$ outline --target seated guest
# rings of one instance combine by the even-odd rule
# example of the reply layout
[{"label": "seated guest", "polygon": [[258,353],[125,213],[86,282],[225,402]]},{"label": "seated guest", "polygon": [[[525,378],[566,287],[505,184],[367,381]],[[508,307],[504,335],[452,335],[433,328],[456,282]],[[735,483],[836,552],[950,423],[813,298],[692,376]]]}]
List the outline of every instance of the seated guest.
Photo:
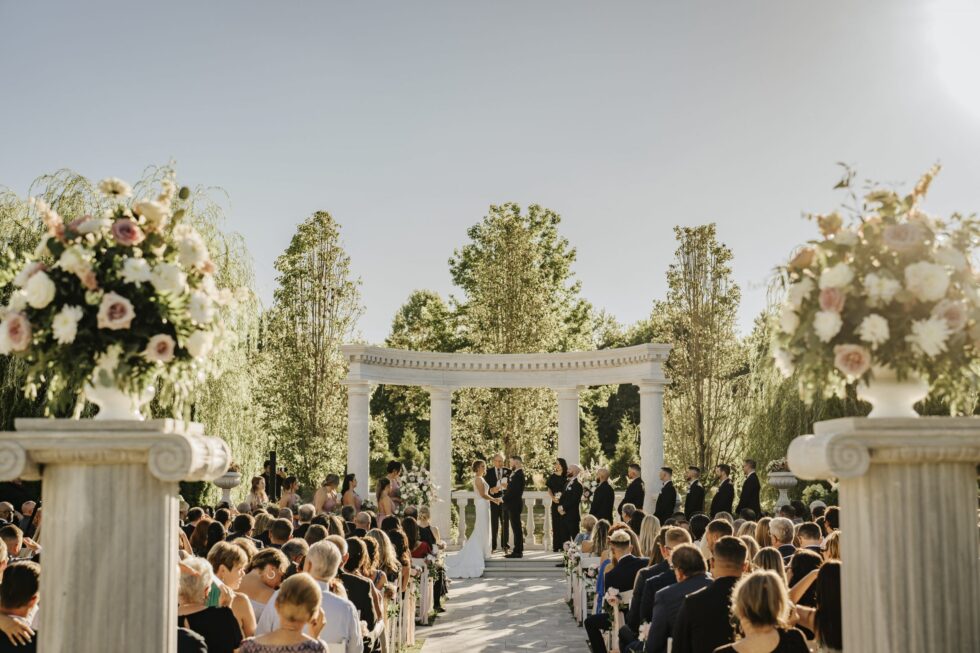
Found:
[{"label": "seated guest", "polygon": [[841,563],[835,559],[821,566],[814,585],[815,592],[814,597],[815,607],[796,606],[796,611],[799,618],[799,623],[814,632],[822,653],[833,653],[841,651],[843,647],[842,634],[841,581]]},{"label": "seated guest", "polygon": [[356,514],[354,518],[352,533],[352,537],[364,537],[370,528],[371,521],[370,516],[368,513],[362,511]]},{"label": "seated guest", "polygon": [[796,513],[794,508],[791,505],[787,504],[782,506],[778,510],[778,516],[784,518],[788,519],[792,522],[794,522],[796,518]]},{"label": "seated guest", "polygon": [[600,557],[606,550],[608,546],[608,538],[610,527],[610,523],[601,519],[596,522],[589,539],[581,542],[581,549],[583,553],[589,553],[595,556]]},{"label": "seated guest", "polygon": [[[382,596],[374,584],[373,573],[370,568],[371,561],[369,555],[369,549],[362,538],[351,538],[347,541],[348,551],[340,572],[342,576],[347,575],[363,580],[367,583],[362,585],[368,588],[374,619],[373,623],[362,614],[360,619],[366,622],[370,630],[383,619]],[[352,601],[357,605],[352,596],[348,596]]]},{"label": "seated guest", "polygon": [[748,567],[747,548],[741,539],[725,535],[715,543],[712,576],[714,580],[709,587],[688,594],[678,612],[671,633],[673,640],[672,653],[711,653],[718,647],[734,641],[734,632],[730,617],[733,587]]},{"label": "seated guest", "polygon": [[329,533],[325,527],[319,524],[311,524],[304,537],[308,544],[311,546],[317,542],[324,540],[328,537]]},{"label": "seated guest", "polygon": [[293,537],[299,538],[303,538],[315,514],[315,507],[311,504],[301,504],[297,510],[298,524],[294,530]]},{"label": "seated guest", "polygon": [[795,519],[796,523],[802,523],[811,519],[809,511],[800,500],[792,500],[790,503],[794,511]]},{"label": "seated guest", "polygon": [[358,611],[360,620],[364,622],[369,631],[373,629],[380,616],[377,611],[372,594],[372,584],[369,580],[348,572],[346,566],[351,557],[350,550],[357,547],[358,552],[354,554],[358,565],[365,555],[364,545],[359,538],[352,538],[345,540],[335,535],[328,536],[328,541],[333,542],[341,552],[342,566],[338,576],[346,591],[348,598]]},{"label": "seated guest", "polygon": [[206,555],[214,545],[218,542],[226,540],[227,534],[224,527],[220,521],[215,520],[209,523],[207,527],[206,541],[204,553]]},{"label": "seated guest", "polygon": [[[213,521],[205,515],[196,524],[193,529],[192,533],[188,536],[192,551],[195,556],[202,557],[206,557],[208,550],[208,530]],[[216,536],[215,541],[224,541],[223,530],[220,539]]]},{"label": "seated guest", "polygon": [[744,508],[738,513],[739,517],[747,521],[753,521],[759,517],[754,510],[750,508]]},{"label": "seated guest", "polygon": [[822,550],[822,545],[823,537],[819,527],[813,522],[803,522],[797,529],[797,535],[799,539],[801,549],[807,549],[820,554]]},{"label": "seated guest", "polygon": [[417,521],[419,529],[419,537],[420,541],[428,543],[431,549],[435,550],[439,543],[441,536],[436,527],[430,523],[431,513],[429,506],[421,506],[418,512],[418,516]]},{"label": "seated guest", "polygon": [[[280,508],[277,512],[277,519],[286,519],[292,524],[294,520],[294,514],[292,508]],[[298,505],[297,508],[298,511]]]},{"label": "seated guest", "polygon": [[268,530],[269,538],[269,545],[273,548],[281,549],[282,545],[291,539],[293,530],[291,521],[284,518],[274,520]]},{"label": "seated guest", "polygon": [[811,516],[814,521],[819,518],[824,516],[826,508],[827,508],[826,503],[820,500],[816,500],[810,503],[809,508]]},{"label": "seated guest", "polygon": [[327,523],[326,527],[328,534],[344,538],[346,537],[346,527],[341,518],[335,515],[327,516]]},{"label": "seated guest", "polygon": [[752,521],[745,521],[739,528],[735,529],[735,536],[740,537],[747,535],[754,537],[757,524]]},{"label": "seated guest", "polygon": [[220,508],[215,511],[214,516],[214,520],[220,523],[226,531],[229,527],[232,519],[230,510],[227,508]]},{"label": "seated guest", "polygon": [[829,506],[824,513],[824,531],[826,536],[828,536],[835,531],[840,529],[840,508],[837,506]]},{"label": "seated guest", "polygon": [[[361,630],[356,610],[353,604],[345,598],[338,595],[331,590],[331,582],[335,578],[342,560],[341,552],[332,541],[324,540],[312,545],[306,557],[303,571],[315,580],[320,590],[320,605],[324,614],[324,626],[318,637],[322,643],[342,644],[343,653],[361,653],[363,649]],[[258,619],[257,634],[261,636],[278,630],[281,625],[280,616],[275,609],[270,608]],[[278,597],[278,590],[273,596],[272,606]]]},{"label": "seated guest", "polygon": [[[606,590],[615,589],[621,592],[632,591],[636,575],[646,563],[644,559],[630,554],[632,544],[628,533],[624,529],[611,534],[609,544],[611,556],[611,562],[606,570],[604,578],[604,586]],[[611,625],[609,615],[603,612],[589,616],[585,620],[585,628],[594,653],[605,653],[606,647],[602,632],[609,629]]]},{"label": "seated guest", "polygon": [[771,546],[776,547],[784,559],[784,563],[788,563],[790,559],[796,551],[793,541],[795,537],[795,531],[793,523],[790,519],[783,517],[779,517],[774,519],[770,522],[769,527],[771,538]]},{"label": "seated guest", "polygon": [[747,558],[751,567],[752,563],[760,549],[758,544],[752,535],[742,535],[740,538],[747,547]]},{"label": "seated guest", "polygon": [[729,644],[717,649],[715,653],[742,653],[748,651],[764,651],[772,653],[808,653],[809,649],[802,631],[788,626],[791,607],[783,580],[773,572],[760,570],[743,577],[735,586],[733,592],[732,613],[738,621],[745,636],[735,644]]},{"label": "seated guest", "polygon": [[178,625],[190,629],[203,637],[207,644],[208,653],[232,653],[237,650],[242,640],[242,633],[239,622],[231,608],[218,606],[207,607],[207,603],[213,581],[212,566],[203,558],[191,557],[182,561],[178,590]]},{"label": "seated guest", "polygon": [[344,523],[345,527],[346,536],[352,536],[354,533],[355,523],[354,525],[355,515],[358,513],[352,505],[342,506],[341,513],[341,517]]},{"label": "seated guest", "polygon": [[658,518],[653,515],[647,515],[642,522],[638,533],[639,551],[639,556],[648,559],[648,564],[652,564],[659,561],[659,545],[657,539],[662,529]]},{"label": "seated guest", "polygon": [[264,510],[260,510],[253,515],[254,519],[254,525],[250,535],[263,546],[269,546],[270,542],[268,530],[275,518],[270,514]]},{"label": "seated guest", "polygon": [[257,549],[252,541],[244,538],[238,538],[230,542],[242,549],[246,554],[248,560],[252,560],[257,554],[259,550]]},{"label": "seated guest", "polygon": [[9,559],[28,559],[40,554],[42,550],[40,545],[35,542],[30,538],[25,538],[20,528],[14,525],[8,525],[0,528],[0,538],[6,546]]},{"label": "seated guest", "polygon": [[772,540],[770,532],[770,523],[773,519],[769,517],[763,517],[757,521],[756,530],[754,536],[760,547],[768,547],[772,546]]},{"label": "seated guest", "polygon": [[[255,634],[256,618],[249,597],[239,590],[248,559],[243,549],[231,543],[221,542],[214,546],[209,553],[207,559],[211,566],[215,577],[220,583],[234,592],[234,597],[230,606],[240,626],[243,636],[250,637]],[[208,606],[219,605],[220,595],[220,588],[217,583],[213,583],[208,600]]]},{"label": "seated guest", "polygon": [[251,558],[245,569],[245,575],[240,584],[240,591],[248,597],[252,605],[256,620],[260,619],[265,608],[271,597],[280,584],[289,564],[281,551],[272,548],[268,548],[260,551]]},{"label": "seated guest", "polygon": [[713,548],[716,542],[723,537],[734,535],[733,525],[727,521],[722,519],[714,519],[707,526],[704,539],[705,549],[709,556],[713,556]]},{"label": "seated guest", "polygon": [[822,548],[823,556],[825,560],[841,560],[840,549],[840,531],[836,531],[827,537]]},{"label": "seated guest", "polygon": [[225,540],[233,540],[240,537],[250,540],[258,549],[262,549],[264,545],[262,541],[256,538],[252,537],[255,523],[255,519],[250,515],[246,514],[239,514],[234,519],[232,523],[232,527]]},{"label": "seated guest", "polygon": [[192,507],[187,513],[187,518],[182,528],[187,536],[189,538],[190,538],[199,522],[206,518],[204,511],[199,507]]},{"label": "seated guest", "polygon": [[294,537],[284,544],[281,549],[283,555],[287,558],[289,565],[284,577],[287,578],[298,573],[302,570],[305,557],[309,549],[309,544],[303,539],[298,537]]},{"label": "seated guest", "polygon": [[[820,567],[823,562],[822,556],[818,553],[805,549],[800,549],[790,559],[787,574],[790,600],[793,604],[811,607],[815,606],[815,589],[813,585]],[[801,628],[808,640],[813,638],[813,633],[805,628]]]},{"label": "seated guest", "polygon": [[300,573],[284,581],[275,599],[275,610],[279,619],[279,627],[272,631],[257,638],[244,641],[240,649],[240,653],[280,653],[287,651],[294,653],[327,653],[327,647],[318,639],[325,625],[325,616],[321,606],[322,596],[320,586],[309,574]]},{"label": "seated guest", "polygon": [[689,522],[692,541],[695,545],[699,544],[703,537],[710,520],[706,515],[699,513],[691,516]]},{"label": "seated guest", "polygon": [[[39,580],[40,568],[37,563],[29,561],[11,563],[3,572],[3,582],[0,586],[0,615],[25,623],[32,621],[39,595]],[[0,635],[0,652],[15,651],[30,653],[36,651],[37,634],[27,628],[23,628],[27,633],[16,638],[20,645],[16,644],[5,635]]]},{"label": "seated guest", "polygon": [[757,554],[753,557],[753,563],[756,570],[765,570],[772,571],[778,575],[787,586],[786,580],[785,565],[782,556],[777,549],[770,547],[764,547],[759,550]]},{"label": "seated guest", "polygon": [[409,541],[409,549],[413,558],[425,558],[431,551],[429,544],[420,540],[418,526],[416,520],[412,517],[405,517],[402,521],[402,527]]},{"label": "seated guest", "polygon": [[637,510],[637,505],[628,502],[621,504],[619,511],[623,522],[628,523],[633,513]]},{"label": "seated guest", "polygon": [[397,583],[401,570],[401,566],[396,556],[394,547],[388,535],[379,529],[373,529],[368,532],[367,537],[372,539],[378,544],[378,565],[379,571],[383,572],[388,583]]},{"label": "seated guest", "polygon": [[699,550],[691,544],[682,544],[672,552],[671,563],[674,570],[677,582],[660,590],[656,594],[650,628],[644,648],[645,653],[667,653],[668,639],[672,636],[677,614],[687,595],[711,585],[712,581],[707,575],[707,564]]},{"label": "seated guest", "polygon": [[646,517],[646,513],[641,509],[636,509],[630,516],[628,522],[627,522],[631,530],[635,533],[639,533],[644,519]]}]

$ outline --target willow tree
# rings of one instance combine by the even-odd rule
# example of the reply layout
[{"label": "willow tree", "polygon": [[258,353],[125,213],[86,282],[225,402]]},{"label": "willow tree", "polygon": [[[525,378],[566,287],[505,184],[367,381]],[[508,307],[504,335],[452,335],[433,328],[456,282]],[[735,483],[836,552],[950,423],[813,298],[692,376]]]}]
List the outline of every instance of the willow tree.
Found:
[{"label": "willow tree", "polygon": [[672,381],[665,393],[666,425],[666,459],[675,465],[697,465],[704,469],[719,463],[734,461],[741,440],[740,403],[746,395],[746,363],[745,352],[737,337],[735,326],[741,291],[733,281],[731,268],[732,252],[717,237],[715,224],[674,228],[678,243],[675,259],[667,271],[668,290],[666,300],[656,303],[653,314],[653,330],[673,344],[666,369]]},{"label": "willow tree", "polygon": [[319,482],[327,471],[342,472],[346,457],[346,393],[342,381],[346,373],[346,365],[339,347],[351,339],[362,310],[359,291],[360,281],[351,277],[350,260],[340,243],[340,225],[326,212],[318,211],[300,224],[287,249],[275,262],[278,286],[265,328],[265,346],[270,374],[265,401],[269,415],[267,424],[280,460],[308,487]]},{"label": "willow tree", "polygon": [[[469,241],[450,258],[451,276],[463,295],[452,299],[459,325],[464,350],[488,354],[552,352],[588,347],[592,336],[591,306],[579,296],[580,287],[571,269],[577,253],[559,233],[560,215],[534,204],[524,211],[515,203],[491,207],[486,217],[468,230]],[[554,394],[546,389],[474,389],[458,392],[454,429],[457,462],[476,454],[488,454],[496,449],[523,454],[531,467],[545,468],[545,459],[554,449],[557,436],[557,412]]]}]

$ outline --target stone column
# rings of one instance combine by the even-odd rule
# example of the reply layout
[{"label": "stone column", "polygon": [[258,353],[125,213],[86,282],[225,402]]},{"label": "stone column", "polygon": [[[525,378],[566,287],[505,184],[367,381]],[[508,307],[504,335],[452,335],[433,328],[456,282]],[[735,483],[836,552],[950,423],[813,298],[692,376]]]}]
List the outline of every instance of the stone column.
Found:
[{"label": "stone column", "polygon": [[843,620],[844,650],[907,653],[926,651],[980,651],[980,565],[978,559],[977,504],[977,463],[980,459],[980,420],[973,418],[847,418],[816,423],[816,434],[797,437],[789,447],[788,462],[794,474],[803,479],[838,478],[841,513],[841,552],[843,563]]},{"label": "stone column", "polygon": [[579,391],[577,387],[565,387],[556,389],[558,404],[558,455],[566,460],[568,464],[580,465],[580,433],[579,410]]},{"label": "stone column", "polygon": [[361,381],[346,382],[348,393],[348,445],[347,472],[355,474],[358,482],[358,494],[365,499],[373,496],[372,486],[370,476],[370,383]]},{"label": "stone column", "polygon": [[451,469],[452,457],[451,412],[452,389],[443,387],[432,387],[428,389],[430,396],[430,476],[434,485],[437,486],[436,493],[438,500],[430,506],[432,521],[444,538],[448,538],[451,525],[451,505],[452,479]]},{"label": "stone column", "polygon": [[663,402],[664,381],[643,381],[638,384],[640,396],[640,457],[641,473],[646,491],[643,509],[648,514],[652,514],[661,488],[659,473],[664,463]]},{"label": "stone column", "polygon": [[22,419],[16,421],[17,432],[0,433],[0,480],[42,479],[44,514],[40,615],[38,650],[44,652],[102,653],[106,651],[176,651],[178,480],[212,480],[224,473],[230,462],[230,450],[221,439],[204,436],[202,425],[171,420],[121,421]]}]

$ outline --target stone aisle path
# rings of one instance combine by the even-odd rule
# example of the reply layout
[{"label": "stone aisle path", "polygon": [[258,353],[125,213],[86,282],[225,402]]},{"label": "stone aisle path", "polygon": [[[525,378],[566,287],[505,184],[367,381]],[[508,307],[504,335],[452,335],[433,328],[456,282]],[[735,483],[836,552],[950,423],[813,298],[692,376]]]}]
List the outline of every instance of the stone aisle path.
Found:
[{"label": "stone aisle path", "polygon": [[518,651],[533,651],[537,653],[588,653],[585,630],[577,626],[564,600],[564,579],[558,576],[546,577],[515,577],[495,577],[453,581],[446,613],[439,616],[433,627],[417,629],[417,635],[425,639],[421,653],[500,653]]}]

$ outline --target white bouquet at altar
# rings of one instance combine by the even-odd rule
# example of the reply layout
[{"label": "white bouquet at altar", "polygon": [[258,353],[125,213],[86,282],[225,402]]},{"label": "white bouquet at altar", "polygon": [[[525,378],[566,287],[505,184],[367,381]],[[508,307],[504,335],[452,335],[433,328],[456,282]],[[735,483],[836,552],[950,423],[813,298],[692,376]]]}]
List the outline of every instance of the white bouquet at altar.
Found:
[{"label": "white bouquet at altar", "polygon": [[108,387],[132,397],[145,396],[148,388],[163,377],[179,403],[208,371],[208,357],[227,340],[221,309],[234,301],[233,292],[217,287],[214,277],[216,266],[201,235],[183,220],[190,191],[166,177],[157,193],[133,201],[131,187],[119,179],[105,179],[97,185],[101,195],[70,215],[62,216],[44,200],[31,198],[32,213],[43,225],[45,234],[33,254],[21,259],[10,253],[0,265],[0,290],[12,286],[8,303],[0,308],[0,354],[17,356],[27,364],[25,393],[32,398],[45,386],[47,407],[74,403],[80,411],[83,388]]},{"label": "white bouquet at altar", "polygon": [[[846,385],[891,373],[901,380],[918,377],[949,402],[953,411],[971,410],[973,397],[980,382],[980,277],[975,269],[977,244],[980,240],[980,224],[974,216],[953,215],[945,220],[923,213],[920,204],[938,170],[938,165],[922,177],[910,194],[903,196],[889,189],[869,191],[847,220],[838,212],[814,217],[823,238],[810,241],[781,269],[786,289],[785,298],[774,324],[773,351],[777,367],[788,377],[798,372],[800,396],[808,402],[817,396],[842,396]],[[837,187],[850,188],[852,177],[850,171]]]},{"label": "white bouquet at altar", "polygon": [[412,466],[407,470],[402,479],[400,491],[404,506],[430,506],[438,500],[436,493],[438,487],[432,483],[429,471],[423,467]]}]

